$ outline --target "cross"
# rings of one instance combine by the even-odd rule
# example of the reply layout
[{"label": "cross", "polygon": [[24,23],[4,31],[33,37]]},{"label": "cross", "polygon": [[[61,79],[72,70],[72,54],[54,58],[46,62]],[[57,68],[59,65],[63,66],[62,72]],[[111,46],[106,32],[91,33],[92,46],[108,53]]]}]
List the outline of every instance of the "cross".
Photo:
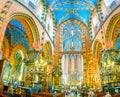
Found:
[{"label": "cross", "polygon": [[73,31],[74,25],[72,25],[72,29],[71,33],[72,37],[72,47],[70,48],[72,52],[73,51],[75,50],[74,46],[73,37]]}]

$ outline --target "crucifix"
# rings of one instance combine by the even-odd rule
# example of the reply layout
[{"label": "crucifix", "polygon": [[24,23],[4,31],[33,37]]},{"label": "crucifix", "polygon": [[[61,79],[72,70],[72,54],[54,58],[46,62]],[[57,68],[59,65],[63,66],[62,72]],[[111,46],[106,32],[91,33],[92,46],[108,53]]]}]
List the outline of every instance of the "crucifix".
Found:
[{"label": "crucifix", "polygon": [[74,46],[73,37],[73,30],[74,26],[72,24],[72,29],[71,33],[72,37],[72,47],[70,48],[72,52],[73,51],[75,50]]}]

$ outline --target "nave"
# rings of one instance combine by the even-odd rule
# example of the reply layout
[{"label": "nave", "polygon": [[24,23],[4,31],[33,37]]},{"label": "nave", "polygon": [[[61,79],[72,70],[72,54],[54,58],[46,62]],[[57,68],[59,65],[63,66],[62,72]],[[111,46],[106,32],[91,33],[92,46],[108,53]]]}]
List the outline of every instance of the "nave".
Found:
[{"label": "nave", "polygon": [[120,97],[120,0],[0,0],[0,94],[4,97],[67,97],[94,97],[108,97]]}]

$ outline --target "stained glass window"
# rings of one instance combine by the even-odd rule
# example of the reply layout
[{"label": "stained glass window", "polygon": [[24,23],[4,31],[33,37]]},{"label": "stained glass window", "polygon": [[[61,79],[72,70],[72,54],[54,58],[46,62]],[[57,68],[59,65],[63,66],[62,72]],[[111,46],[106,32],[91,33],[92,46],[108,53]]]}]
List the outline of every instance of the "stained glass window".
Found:
[{"label": "stained glass window", "polygon": [[92,19],[93,23],[93,26],[96,26],[98,21],[97,19],[97,15],[95,15],[97,14],[93,15],[93,21]]},{"label": "stained glass window", "polygon": [[103,15],[103,19],[105,19],[107,17],[108,13],[107,7],[106,7],[105,3],[102,3],[101,6],[102,11]]},{"label": "stained glass window", "polygon": [[106,6],[108,6],[115,0],[104,0]]},{"label": "stained glass window", "polygon": [[100,22],[98,16],[98,14],[96,12],[93,16],[92,20],[92,24],[93,26],[92,25],[93,32],[93,36],[96,34],[100,26]]},{"label": "stained glass window", "polygon": [[35,5],[38,3],[38,0],[28,0],[31,2]]}]

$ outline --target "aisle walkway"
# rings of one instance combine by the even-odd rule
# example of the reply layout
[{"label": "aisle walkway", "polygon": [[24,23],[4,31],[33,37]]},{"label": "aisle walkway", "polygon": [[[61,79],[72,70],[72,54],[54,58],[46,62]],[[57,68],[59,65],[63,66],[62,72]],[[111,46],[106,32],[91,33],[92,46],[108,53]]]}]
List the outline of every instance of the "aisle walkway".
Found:
[{"label": "aisle walkway", "polygon": [[83,97],[78,94],[78,96],[77,96],[73,93],[69,95],[65,95],[65,97]]}]

